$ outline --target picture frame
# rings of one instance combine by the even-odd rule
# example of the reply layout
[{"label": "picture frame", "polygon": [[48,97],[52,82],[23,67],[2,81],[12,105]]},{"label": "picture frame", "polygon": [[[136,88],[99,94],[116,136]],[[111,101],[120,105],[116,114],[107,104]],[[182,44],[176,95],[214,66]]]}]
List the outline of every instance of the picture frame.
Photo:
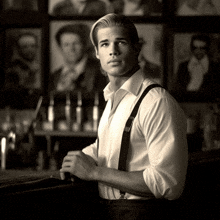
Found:
[{"label": "picture frame", "polygon": [[39,0],[2,0],[2,10],[5,11],[39,11]]},{"label": "picture frame", "polygon": [[35,108],[39,97],[43,92],[43,83],[44,77],[42,65],[42,28],[31,28],[23,27],[21,28],[9,28],[5,29],[4,36],[4,43],[3,50],[5,55],[4,58],[4,69],[5,79],[4,84],[2,89],[2,93],[4,98],[3,102],[5,106],[11,106],[11,108],[19,109],[20,108]]},{"label": "picture frame", "polygon": [[[220,34],[216,32],[184,31],[186,32],[176,32],[172,33],[170,38],[169,47],[171,48],[168,52],[168,76],[167,85],[168,89],[177,100],[181,102],[212,102],[216,101],[220,96],[220,92],[218,88],[220,81],[219,73],[220,69]],[[205,39],[209,39],[210,45],[206,47]]]},{"label": "picture frame", "polygon": [[[6,39],[5,42],[5,48],[7,48],[7,50],[5,50],[6,54],[5,59],[5,65],[6,75],[8,70],[12,68],[13,59],[17,59],[16,60],[15,62],[20,59],[36,72],[36,77],[35,82],[29,83],[31,84],[25,83],[23,84],[24,88],[29,89],[34,89],[38,90],[42,89],[42,79],[41,50],[42,32],[41,28],[27,28],[23,27],[25,28],[12,28],[6,29],[5,34]],[[18,42],[23,36],[27,37],[21,42],[24,43],[23,48],[18,48]],[[24,51],[21,50],[23,49]]]},{"label": "picture frame", "polygon": [[177,0],[175,4],[175,15],[180,16],[219,16],[220,14],[220,1],[216,0]]},{"label": "picture frame", "polygon": [[[60,67],[64,64],[64,58],[62,54],[56,41],[55,36],[59,29],[67,25],[76,24],[83,24],[87,26],[89,31],[94,21],[92,20],[54,20],[50,22],[49,46],[50,50],[50,55],[49,60],[50,58],[50,71],[49,69],[50,74],[57,70]],[[93,48],[92,44],[89,39],[88,44],[89,42],[90,51],[91,55],[95,58],[95,52]]]},{"label": "picture frame", "polygon": [[80,3],[70,0],[48,0],[48,14],[55,17],[74,17],[74,16],[78,18],[81,17],[99,17],[103,16],[108,13],[108,0],[103,0],[87,1]]},{"label": "picture frame", "polygon": [[164,0],[147,0],[149,1],[141,0],[136,2],[132,2],[125,0],[106,0],[88,1],[82,5],[76,5],[76,3],[70,0],[48,0],[48,14],[53,16],[60,17],[68,17],[72,16],[83,17],[100,17],[106,14],[110,13],[123,14],[127,16],[143,17],[154,16],[161,16],[163,12]]}]

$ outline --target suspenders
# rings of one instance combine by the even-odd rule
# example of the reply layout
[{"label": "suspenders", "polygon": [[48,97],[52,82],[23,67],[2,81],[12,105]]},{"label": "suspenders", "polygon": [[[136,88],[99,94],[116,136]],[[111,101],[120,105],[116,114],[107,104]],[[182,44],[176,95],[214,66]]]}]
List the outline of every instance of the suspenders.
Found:
[{"label": "suspenders", "polygon": [[[162,87],[158,84],[152,84],[146,88],[137,102],[134,108],[133,109],[131,114],[126,123],[123,134],[122,138],[120,154],[119,159],[119,163],[118,170],[126,171],[126,164],[128,151],[130,139],[130,134],[133,121],[138,111],[140,105],[143,99],[151,89],[157,87]],[[125,192],[120,191],[121,195],[121,198],[123,198],[125,194]]]}]

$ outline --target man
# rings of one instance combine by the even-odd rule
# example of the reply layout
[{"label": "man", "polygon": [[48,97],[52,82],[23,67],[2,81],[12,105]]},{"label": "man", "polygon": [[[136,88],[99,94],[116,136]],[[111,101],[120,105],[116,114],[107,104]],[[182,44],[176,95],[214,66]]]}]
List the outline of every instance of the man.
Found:
[{"label": "man", "polygon": [[[39,89],[41,85],[40,65],[38,59],[37,60],[38,46],[38,39],[37,35],[32,32],[24,32],[19,35],[16,41],[16,50],[13,56],[10,64],[9,67],[6,72],[6,78],[5,87],[7,88],[9,83],[11,86],[11,79],[13,78],[17,78],[18,80],[18,84],[22,87],[28,89]],[[12,73],[18,75],[12,77],[11,75]],[[17,81],[13,83],[17,84]]]},{"label": "man", "polygon": [[219,78],[219,71],[220,69],[219,64],[211,60],[209,52],[211,42],[208,35],[199,34],[192,36],[190,45],[191,55],[190,59],[182,63],[180,63],[178,69],[176,77],[176,82],[173,90],[180,96],[184,95],[187,92],[204,94],[206,96],[210,95],[217,92],[218,88]]},{"label": "man", "polygon": [[127,162],[127,166],[125,171],[118,169],[120,152],[122,137],[126,122],[129,117],[134,106],[145,89],[154,82],[146,78],[140,69],[138,63],[138,56],[140,51],[139,38],[134,24],[126,17],[122,15],[108,14],[97,21],[93,26],[90,33],[90,37],[95,47],[96,56],[100,61],[102,68],[108,75],[110,82],[104,90],[104,94],[107,104],[102,116],[99,126],[98,133],[98,141],[92,144],[81,151],[73,151],[69,152],[63,161],[62,167],[60,171],[61,179],[65,179],[66,173],[70,173],[70,176],[74,175],[84,180],[91,181],[97,181],[99,186],[99,194],[102,199],[101,203],[104,209],[105,218],[118,219],[155,219],[160,215],[165,217],[168,211],[165,207],[165,203],[159,207],[160,201],[178,199],[183,190],[186,175],[187,163],[186,120],[183,112],[175,100],[162,88],[152,88],[142,101],[138,112],[133,121],[128,147]]},{"label": "man", "polygon": [[105,14],[106,14],[106,3],[102,1],[98,0],[63,0],[55,5],[52,12],[52,15],[57,16],[63,15],[70,16],[74,15],[91,16],[101,16]]}]

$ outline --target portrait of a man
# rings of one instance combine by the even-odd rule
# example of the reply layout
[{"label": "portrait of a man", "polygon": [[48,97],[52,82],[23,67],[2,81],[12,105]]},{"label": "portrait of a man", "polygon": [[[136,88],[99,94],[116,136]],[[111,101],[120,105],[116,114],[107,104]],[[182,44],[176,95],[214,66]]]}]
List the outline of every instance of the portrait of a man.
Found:
[{"label": "portrait of a man", "polygon": [[19,86],[25,89],[31,90],[36,89],[41,89],[41,82],[42,78],[41,73],[41,64],[40,60],[41,56],[41,29],[23,28],[25,29],[10,29],[6,31],[6,46],[7,50],[6,69],[5,88],[11,88]]},{"label": "portrait of a man", "polygon": [[[175,76],[173,81],[172,90],[178,97],[184,98],[184,96],[190,93],[191,94],[205,98],[212,97],[215,95],[219,94],[218,86],[220,82],[220,74],[219,76],[220,67],[218,58],[217,54],[220,52],[213,45],[219,41],[218,36],[215,40],[215,35],[207,34],[194,33],[192,34],[176,34],[175,38],[174,47],[174,54],[175,72]],[[188,47],[186,47],[186,42],[189,42]]]},{"label": "portrait of a man", "polygon": [[176,2],[177,6],[176,14],[182,16],[206,16],[219,15],[220,13],[220,1],[218,0],[179,0]]},{"label": "portrait of a man", "polygon": [[37,11],[38,9],[38,0],[2,0],[3,11],[4,10],[30,10]]},{"label": "portrait of a man", "polygon": [[109,0],[110,6],[110,12],[111,12],[119,14],[123,14],[129,16],[159,16],[162,14],[162,10],[163,4],[162,0]]},{"label": "portrait of a man", "polygon": [[75,16],[73,15],[82,16],[101,16],[107,13],[107,6],[105,1],[99,0],[49,0],[49,14],[53,15],[54,16]]}]

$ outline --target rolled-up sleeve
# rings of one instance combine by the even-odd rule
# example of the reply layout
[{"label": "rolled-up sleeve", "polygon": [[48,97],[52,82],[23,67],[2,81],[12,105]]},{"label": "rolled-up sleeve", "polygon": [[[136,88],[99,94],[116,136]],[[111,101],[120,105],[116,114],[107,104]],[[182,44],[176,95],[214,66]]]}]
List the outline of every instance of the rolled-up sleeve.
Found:
[{"label": "rolled-up sleeve", "polygon": [[188,153],[186,133],[186,119],[183,111],[176,102],[175,100],[166,97],[161,99],[156,100],[150,108],[143,110],[140,114],[141,122],[140,122],[144,132],[148,153],[149,163],[143,173],[144,181],[156,198],[165,198],[170,200],[177,199],[181,195],[184,188],[188,161]]},{"label": "rolled-up sleeve", "polygon": [[96,164],[98,160],[97,158],[98,154],[97,156],[97,142],[98,142],[96,138],[96,141],[92,144],[86,147],[82,150],[84,154],[85,152],[85,154],[90,156],[95,160]]}]

